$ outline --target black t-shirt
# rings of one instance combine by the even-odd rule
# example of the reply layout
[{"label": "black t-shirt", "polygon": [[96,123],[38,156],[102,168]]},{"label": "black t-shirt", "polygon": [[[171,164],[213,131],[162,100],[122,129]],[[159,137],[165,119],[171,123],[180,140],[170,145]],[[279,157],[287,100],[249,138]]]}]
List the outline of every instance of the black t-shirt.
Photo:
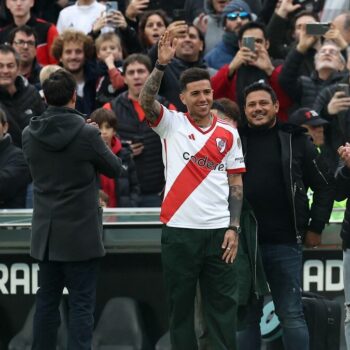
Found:
[{"label": "black t-shirt", "polygon": [[258,223],[258,233],[259,243],[296,243],[296,236],[293,224],[292,207],[288,201],[286,185],[284,181],[281,157],[281,147],[276,126],[270,129],[249,129],[247,135],[247,149],[246,166],[247,172],[244,176],[244,192],[245,196],[252,207]]}]

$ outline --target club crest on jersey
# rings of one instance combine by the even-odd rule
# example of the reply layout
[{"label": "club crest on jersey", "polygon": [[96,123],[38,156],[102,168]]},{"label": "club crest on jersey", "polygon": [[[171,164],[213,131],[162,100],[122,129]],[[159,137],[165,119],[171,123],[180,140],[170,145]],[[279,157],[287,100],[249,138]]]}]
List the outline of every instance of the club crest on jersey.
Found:
[{"label": "club crest on jersey", "polygon": [[221,138],[216,138],[216,144],[218,149],[220,153],[223,153],[225,151],[226,145],[226,140]]}]

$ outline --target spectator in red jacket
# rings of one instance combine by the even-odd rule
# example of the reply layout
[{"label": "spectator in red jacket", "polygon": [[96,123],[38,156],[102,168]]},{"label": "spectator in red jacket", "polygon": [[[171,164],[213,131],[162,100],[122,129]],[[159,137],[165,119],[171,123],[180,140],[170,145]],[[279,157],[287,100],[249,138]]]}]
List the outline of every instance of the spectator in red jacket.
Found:
[{"label": "spectator in red jacket", "polygon": [[[243,92],[245,87],[256,81],[263,80],[269,84],[276,92],[280,105],[279,118],[284,121],[287,120],[287,109],[291,106],[291,102],[289,98],[280,87],[278,81],[278,77],[280,73],[282,65],[279,65],[272,61],[268,53],[269,43],[267,39],[265,27],[263,24],[255,22],[249,22],[242,27],[239,33],[239,50],[229,65],[224,65],[211,79],[215,99],[226,97],[238,103],[242,116],[244,116],[243,99]],[[246,37],[254,37],[255,41],[255,51],[243,46],[242,39]],[[245,123],[245,118],[242,118],[243,124]]]},{"label": "spectator in red jacket", "polygon": [[5,3],[6,9],[9,11],[8,16],[11,20],[9,24],[1,28],[0,29],[0,43],[4,43],[8,42],[10,33],[15,27],[26,25],[34,29],[37,34],[37,60],[39,64],[44,65],[55,63],[58,63],[50,54],[50,50],[52,42],[58,34],[56,26],[42,19],[38,18],[31,14],[31,10],[34,4],[34,0],[6,0]]}]

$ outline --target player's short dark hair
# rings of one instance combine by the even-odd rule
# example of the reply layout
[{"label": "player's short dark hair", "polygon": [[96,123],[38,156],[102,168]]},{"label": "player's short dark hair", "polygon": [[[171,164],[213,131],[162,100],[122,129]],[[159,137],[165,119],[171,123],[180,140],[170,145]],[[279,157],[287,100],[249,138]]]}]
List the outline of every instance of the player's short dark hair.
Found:
[{"label": "player's short dark hair", "polygon": [[184,91],[189,83],[202,80],[209,80],[210,82],[210,77],[209,72],[205,69],[196,67],[192,67],[192,68],[187,69],[181,73],[179,83],[180,81],[180,91]]},{"label": "player's short dark hair", "polygon": [[277,101],[277,97],[275,92],[270,85],[269,85],[264,82],[258,81],[259,82],[255,82],[247,86],[244,91],[244,105],[246,104],[246,100],[248,95],[253,92],[262,90],[267,92],[271,97],[273,103],[276,103]]},{"label": "player's short dark hair", "polygon": [[116,131],[117,131],[117,126],[118,126],[116,114],[111,110],[108,110],[104,108],[97,108],[90,116],[91,121],[96,122],[100,128],[103,123],[106,123],[112,128]]},{"label": "player's short dark hair", "polygon": [[63,106],[67,105],[72,98],[76,90],[76,82],[74,76],[70,73],[64,69],[60,69],[50,75],[43,83],[42,87],[46,101],[48,105],[57,106]]}]

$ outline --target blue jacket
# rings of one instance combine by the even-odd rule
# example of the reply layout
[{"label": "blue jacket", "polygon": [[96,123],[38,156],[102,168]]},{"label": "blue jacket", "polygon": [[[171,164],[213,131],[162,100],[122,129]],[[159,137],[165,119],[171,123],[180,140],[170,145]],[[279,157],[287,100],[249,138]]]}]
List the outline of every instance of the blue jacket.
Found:
[{"label": "blue jacket", "polygon": [[217,45],[204,56],[204,59],[209,67],[216,69],[219,69],[226,64],[229,64],[235,56],[239,49],[238,47],[229,45],[223,41],[220,41]]}]

